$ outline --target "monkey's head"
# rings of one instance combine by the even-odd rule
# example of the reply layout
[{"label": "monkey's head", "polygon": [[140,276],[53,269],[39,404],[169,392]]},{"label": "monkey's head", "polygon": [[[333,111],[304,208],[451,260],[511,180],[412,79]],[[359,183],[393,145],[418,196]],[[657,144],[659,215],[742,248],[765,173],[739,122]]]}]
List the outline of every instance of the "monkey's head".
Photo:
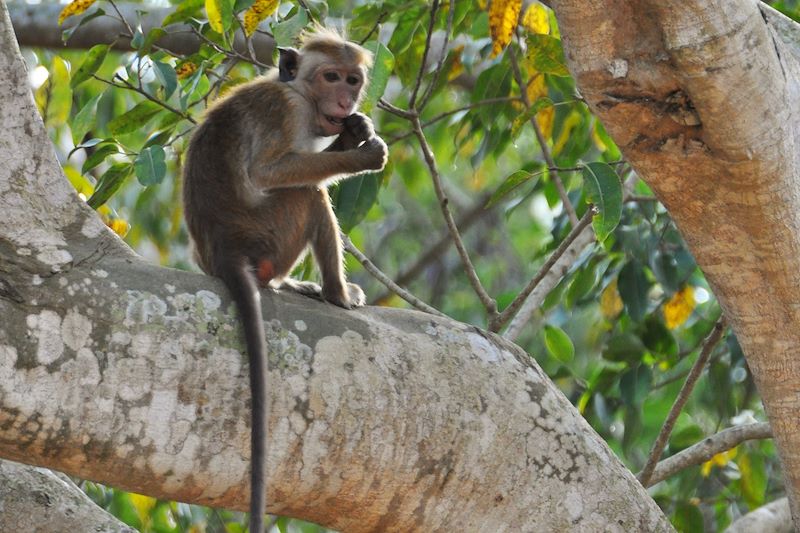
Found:
[{"label": "monkey's head", "polygon": [[371,64],[371,54],[357,44],[349,42],[330,32],[326,31],[312,34],[306,38],[300,50],[292,48],[280,48],[279,80],[296,85],[302,94],[306,95],[314,104],[317,115],[318,134],[322,136],[331,136],[340,134],[344,129],[344,119],[355,112],[363,95],[368,70]]}]

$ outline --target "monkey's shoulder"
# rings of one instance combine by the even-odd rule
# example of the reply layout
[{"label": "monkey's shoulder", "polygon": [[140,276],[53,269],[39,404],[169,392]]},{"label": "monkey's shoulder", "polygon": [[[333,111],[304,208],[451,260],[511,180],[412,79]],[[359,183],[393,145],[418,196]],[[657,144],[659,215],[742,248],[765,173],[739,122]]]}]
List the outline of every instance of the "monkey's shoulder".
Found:
[{"label": "monkey's shoulder", "polygon": [[279,116],[285,113],[288,107],[292,106],[293,95],[291,90],[284,83],[269,77],[260,77],[237,86],[232,89],[225,95],[213,103],[206,113],[206,119],[212,119],[219,115],[230,117],[261,115],[262,116]]}]

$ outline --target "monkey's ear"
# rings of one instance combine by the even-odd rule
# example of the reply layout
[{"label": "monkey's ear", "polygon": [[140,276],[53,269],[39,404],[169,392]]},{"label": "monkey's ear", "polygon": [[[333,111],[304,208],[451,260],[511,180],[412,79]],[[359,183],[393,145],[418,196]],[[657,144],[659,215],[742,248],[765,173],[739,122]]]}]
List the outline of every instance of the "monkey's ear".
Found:
[{"label": "monkey's ear", "polygon": [[283,82],[287,82],[295,79],[297,73],[300,54],[297,49],[289,47],[279,47],[279,80]]}]

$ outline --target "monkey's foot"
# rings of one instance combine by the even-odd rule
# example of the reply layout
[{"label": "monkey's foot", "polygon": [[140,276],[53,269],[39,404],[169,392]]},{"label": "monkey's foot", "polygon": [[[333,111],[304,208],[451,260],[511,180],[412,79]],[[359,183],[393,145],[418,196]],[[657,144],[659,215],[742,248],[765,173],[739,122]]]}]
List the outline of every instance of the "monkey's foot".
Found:
[{"label": "monkey's foot", "polygon": [[300,281],[289,278],[285,278],[278,287],[279,290],[290,290],[296,293],[317,298],[322,298],[322,290],[319,284],[308,281]]},{"label": "monkey's foot", "polygon": [[366,298],[363,291],[358,285],[351,283],[346,283],[346,294],[342,287],[335,290],[331,290],[326,287],[323,287],[322,297],[325,301],[346,309],[351,309],[364,306],[366,302]]}]

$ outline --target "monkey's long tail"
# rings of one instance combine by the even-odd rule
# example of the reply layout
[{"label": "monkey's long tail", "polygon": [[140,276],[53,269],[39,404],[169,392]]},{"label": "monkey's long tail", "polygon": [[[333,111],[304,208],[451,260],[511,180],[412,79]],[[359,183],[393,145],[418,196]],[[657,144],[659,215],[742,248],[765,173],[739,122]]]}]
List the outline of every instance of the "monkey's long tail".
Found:
[{"label": "monkey's long tail", "polygon": [[262,533],[264,529],[264,518],[266,503],[267,382],[267,349],[257,280],[246,260],[243,259],[236,264],[227,265],[218,271],[228,288],[241,316],[249,359],[252,402],[251,421],[251,496],[249,529],[250,533]]}]

